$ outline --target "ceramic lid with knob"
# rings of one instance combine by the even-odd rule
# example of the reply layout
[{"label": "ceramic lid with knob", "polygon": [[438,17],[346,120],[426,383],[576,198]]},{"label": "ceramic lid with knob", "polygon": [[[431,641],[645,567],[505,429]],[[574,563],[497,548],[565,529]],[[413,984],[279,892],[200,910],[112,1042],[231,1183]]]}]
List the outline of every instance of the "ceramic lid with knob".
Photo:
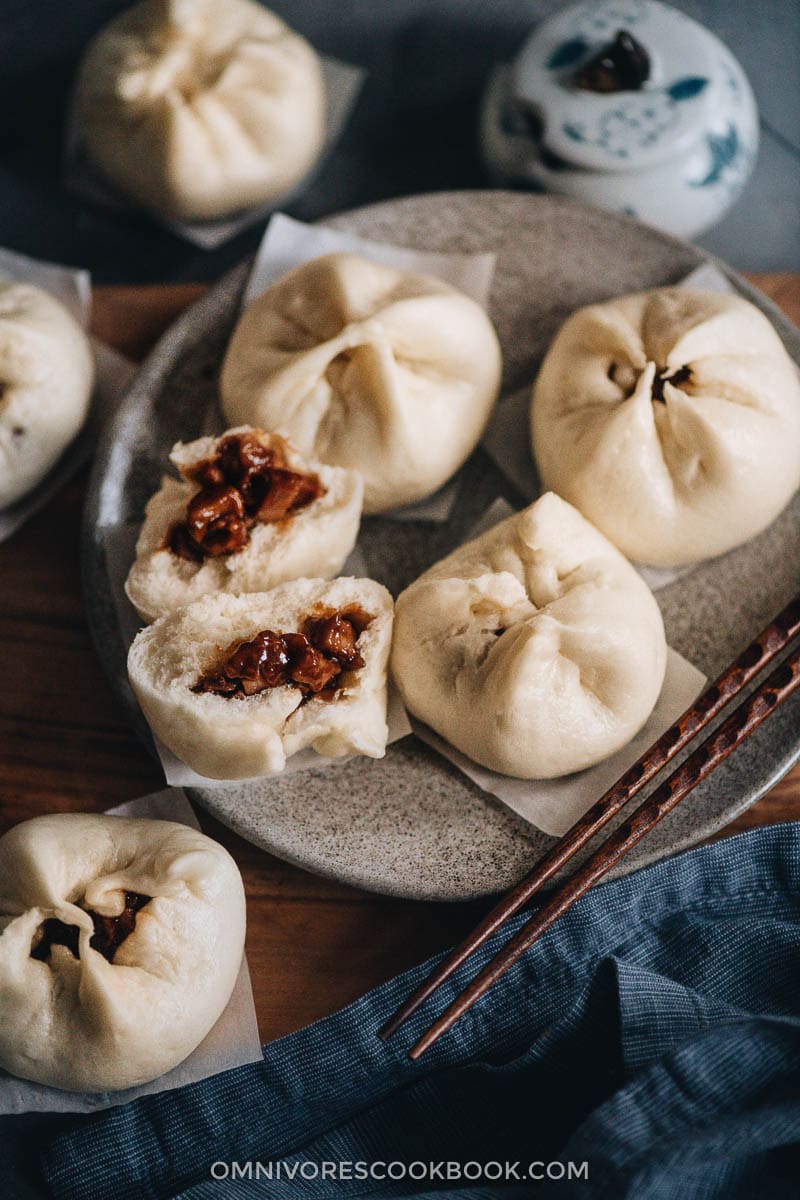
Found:
[{"label": "ceramic lid with knob", "polygon": [[513,69],[512,90],[517,101],[541,127],[540,138],[547,151],[575,167],[610,173],[648,168],[678,156],[697,140],[731,102],[731,54],[709,30],[659,0],[612,0],[608,3],[582,3],[569,7],[537,28],[524,46]]}]

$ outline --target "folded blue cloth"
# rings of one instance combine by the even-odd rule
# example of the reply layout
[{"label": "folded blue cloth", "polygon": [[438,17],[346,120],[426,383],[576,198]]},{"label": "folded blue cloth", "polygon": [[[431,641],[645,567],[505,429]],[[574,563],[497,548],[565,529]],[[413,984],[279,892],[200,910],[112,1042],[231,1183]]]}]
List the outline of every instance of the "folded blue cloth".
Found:
[{"label": "folded blue cloth", "polygon": [[[476,1200],[509,1196],[608,1197],[614,1200],[748,1200],[800,1196],[800,824],[786,824],[722,841],[593,890],[419,1063],[410,1063],[404,1050],[505,937],[505,931],[387,1046],[376,1039],[375,1032],[432,964],[397,977],[330,1018],[264,1048],[264,1061],[185,1088],[51,1129],[17,1127],[13,1157],[32,1176],[40,1173],[55,1196],[73,1200],[189,1200],[406,1195]],[[351,1164],[352,1179],[326,1176],[321,1164]],[[473,1165],[467,1178],[444,1174],[446,1163]],[[372,1175],[358,1177],[357,1163],[372,1164]],[[380,1179],[389,1162],[397,1179]]]}]

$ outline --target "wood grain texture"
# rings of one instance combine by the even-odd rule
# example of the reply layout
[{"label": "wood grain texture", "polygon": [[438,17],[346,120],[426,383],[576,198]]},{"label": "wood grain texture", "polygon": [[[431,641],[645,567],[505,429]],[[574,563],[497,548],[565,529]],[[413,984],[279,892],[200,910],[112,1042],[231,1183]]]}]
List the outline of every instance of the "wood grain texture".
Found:
[{"label": "wood grain texture", "polygon": [[[82,606],[79,570],[79,529],[85,474],[70,485],[0,549],[0,832],[23,819],[49,811],[99,811],[163,786],[160,770],[133,735],[94,654]],[[200,812],[201,825],[231,850],[243,873],[248,897],[248,953],[262,1038],[269,1041],[336,1010],[375,984],[461,938],[488,908],[488,903],[436,904],[387,899],[314,877],[249,845]],[[142,358],[177,314],[204,292],[202,284],[164,287],[100,288],[94,295],[93,329],[100,336],[134,359]],[[800,768],[796,769],[720,836],[800,816]],[[800,275],[760,274],[753,280],[800,323]]]}]

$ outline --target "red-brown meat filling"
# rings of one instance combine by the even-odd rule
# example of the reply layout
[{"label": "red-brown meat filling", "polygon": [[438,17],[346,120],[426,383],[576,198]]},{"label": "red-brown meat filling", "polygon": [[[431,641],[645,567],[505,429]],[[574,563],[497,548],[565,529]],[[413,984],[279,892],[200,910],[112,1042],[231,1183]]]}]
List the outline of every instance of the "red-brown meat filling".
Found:
[{"label": "red-brown meat filling", "polygon": [[228,648],[219,662],[200,677],[192,690],[197,693],[212,693],[228,698],[240,698],[255,695],[272,688],[287,686],[299,689],[305,698],[332,699],[343,684],[345,673],[364,667],[364,661],[357,647],[358,638],[373,618],[356,605],[340,610],[331,610],[309,616],[302,623],[301,632],[285,633],[266,629],[259,632],[251,639]]},{"label": "red-brown meat filling", "polygon": [[[90,940],[90,946],[112,963],[118,946],[135,930],[136,914],[150,901],[151,897],[136,893],[126,892],[124,909],[118,916],[106,916],[87,909],[94,926],[94,932]],[[31,950],[31,957],[41,961],[47,961],[54,945],[62,945],[69,949],[74,957],[78,959],[79,926],[66,923],[57,918],[47,918],[41,926],[41,938]]]},{"label": "red-brown meat filling", "polygon": [[288,468],[285,457],[277,445],[268,448],[254,433],[229,435],[221,440],[213,457],[184,470],[185,478],[200,485],[200,489],[187,504],[186,519],[171,526],[164,545],[179,557],[195,562],[240,551],[246,544],[251,530],[257,523],[273,523],[286,519],[321,496],[324,490],[317,475],[297,472]]}]

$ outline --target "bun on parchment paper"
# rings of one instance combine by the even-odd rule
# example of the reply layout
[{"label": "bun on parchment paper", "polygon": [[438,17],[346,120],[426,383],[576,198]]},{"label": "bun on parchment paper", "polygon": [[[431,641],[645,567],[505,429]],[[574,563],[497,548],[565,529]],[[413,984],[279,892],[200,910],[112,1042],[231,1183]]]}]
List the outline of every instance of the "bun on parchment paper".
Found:
[{"label": "bun on parchment paper", "polygon": [[[206,437],[174,446],[170,458],[183,477],[179,480],[167,476],[147,504],[145,518],[137,543],[135,560],[126,579],[126,593],[142,619],[149,622],[209,593],[266,591],[281,582],[300,577],[330,578],[340,570],[355,544],[360,524],[363,486],[359,473],[302,459],[282,438],[243,425],[216,438]],[[236,443],[251,447],[267,465],[249,476],[242,472],[240,455],[226,475],[229,488],[237,479],[245,488],[234,487],[240,499],[218,493],[225,480],[205,491],[196,473],[219,461],[221,448]],[[188,506],[194,501],[194,536],[186,530]],[[258,506],[266,506],[266,519],[259,519]],[[211,507],[202,506],[202,493],[209,497]]]},{"label": "bun on parchment paper", "polygon": [[800,383],[797,370],[769,321],[756,307],[737,295],[667,287],[581,308],[568,319],[550,346],[534,386],[531,415],[533,450],[543,485],[569,500],[634,562],[666,567],[693,563],[725,552],[759,534],[784,508],[800,484]]},{"label": "bun on parchment paper", "polygon": [[94,378],[94,365],[90,344],[83,330],[63,305],[46,291],[23,282],[1,281],[0,286],[0,510],[22,498],[46,476],[85,423],[89,408]]},{"label": "bun on parchment paper", "polygon": [[483,308],[473,299],[433,276],[398,270],[355,254],[335,253],[305,263],[275,283],[245,309],[229,342],[220,380],[223,411],[231,422],[249,422],[285,434],[301,453],[328,463],[361,471],[365,484],[364,512],[375,513],[410,504],[432,494],[455,473],[478,444],[498,396],[502,357],[495,331]]},{"label": "bun on parchment paper", "polygon": [[0,1063],[15,1075],[64,1090],[101,1092],[132,1087],[160,1076],[182,1062],[206,1036],[227,1005],[240,970],[245,936],[245,898],[240,873],[225,848],[194,829],[173,822],[92,814],[62,813],[38,817],[13,827],[0,840]]},{"label": "bun on parchment paper", "polygon": [[[341,578],[331,581],[302,579],[283,584],[269,592],[234,596],[222,593],[205,597],[161,619],[138,634],[129,651],[128,672],[132,687],[155,736],[199,775],[215,779],[243,779],[280,773],[290,757],[307,746],[326,758],[357,754],[381,758],[386,746],[387,667],[392,634],[393,604],[389,592],[370,579]],[[288,651],[270,638],[271,653],[266,657],[263,634],[296,636],[308,628],[309,621],[329,620],[337,614],[353,623],[351,630],[356,660],[352,667],[326,659],[335,675],[321,695],[317,685],[322,677],[304,661],[313,654]],[[246,682],[232,668],[226,677],[223,665],[243,656],[249,661]],[[220,679],[224,695],[210,687],[213,679]],[[308,678],[316,690],[303,686]]]},{"label": "bun on parchment paper", "polygon": [[408,710],[468,757],[489,769],[520,778],[553,778],[581,770],[608,757],[632,739],[647,720],[659,696],[665,674],[666,643],[660,610],[646,584],[621,554],[568,503],[549,492],[528,507],[459,548],[428,570],[397,598],[391,671]]},{"label": "bun on parchment paper", "polygon": [[76,117],[90,158],[113,185],[148,208],[183,221],[216,220],[281,197],[301,181],[319,155],[325,136],[326,100],[321,62],[312,47],[270,10],[251,0],[144,0],[118,15],[94,37],[80,66],[76,89]]}]

